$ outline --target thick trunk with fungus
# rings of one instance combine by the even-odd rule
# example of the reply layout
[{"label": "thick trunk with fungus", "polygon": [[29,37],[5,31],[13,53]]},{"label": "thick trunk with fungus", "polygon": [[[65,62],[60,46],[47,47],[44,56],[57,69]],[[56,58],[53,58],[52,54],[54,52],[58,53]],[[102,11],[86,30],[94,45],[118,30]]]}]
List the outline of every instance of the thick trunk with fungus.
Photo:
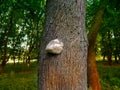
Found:
[{"label": "thick trunk with fungus", "polygon": [[[41,46],[40,56],[39,63],[39,68],[38,73],[39,71],[38,80],[38,90],[87,90],[87,40],[85,26],[85,0],[49,0],[47,1],[46,12],[46,17],[45,24],[42,41]],[[56,38],[60,39],[64,44],[63,51],[59,54],[56,55],[52,54],[48,54],[45,50],[47,44],[52,40],[56,39]]]}]

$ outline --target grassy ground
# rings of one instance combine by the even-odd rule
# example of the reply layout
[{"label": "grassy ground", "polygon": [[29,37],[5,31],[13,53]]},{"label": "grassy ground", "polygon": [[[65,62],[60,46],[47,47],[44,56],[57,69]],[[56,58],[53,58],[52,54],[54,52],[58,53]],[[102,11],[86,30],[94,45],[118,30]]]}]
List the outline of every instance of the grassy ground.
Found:
[{"label": "grassy ground", "polygon": [[99,62],[97,64],[100,77],[100,79],[102,86],[102,90],[120,90],[120,64],[116,64],[118,65],[114,64],[111,66],[106,65],[108,64],[101,62],[103,63]]},{"label": "grassy ground", "polygon": [[17,65],[10,64],[6,65],[5,70],[4,68],[4,73],[0,74],[0,90],[37,90],[37,69],[36,71],[37,67],[37,65],[35,62],[31,64],[30,68],[27,67],[26,64],[15,64]]},{"label": "grassy ground", "polygon": [[[27,68],[26,64],[15,64],[17,65],[10,64],[6,65],[5,70],[4,68],[4,73],[2,74],[0,74],[0,90],[37,90],[37,63],[35,62],[31,64],[30,68]],[[98,70],[100,75],[100,79],[102,86],[102,90],[120,90],[120,65],[116,65],[112,66],[104,65],[103,61],[101,64],[101,62],[97,62]]]}]

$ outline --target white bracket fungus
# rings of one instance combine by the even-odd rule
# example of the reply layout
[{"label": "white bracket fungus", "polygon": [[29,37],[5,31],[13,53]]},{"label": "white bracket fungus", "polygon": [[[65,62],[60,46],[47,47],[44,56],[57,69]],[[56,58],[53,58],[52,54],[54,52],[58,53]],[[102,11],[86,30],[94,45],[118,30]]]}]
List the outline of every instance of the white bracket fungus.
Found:
[{"label": "white bracket fungus", "polygon": [[64,44],[63,45],[63,41],[62,43],[59,39],[53,39],[55,40],[51,40],[46,47],[46,49],[47,53],[56,54],[60,54],[62,52]]}]

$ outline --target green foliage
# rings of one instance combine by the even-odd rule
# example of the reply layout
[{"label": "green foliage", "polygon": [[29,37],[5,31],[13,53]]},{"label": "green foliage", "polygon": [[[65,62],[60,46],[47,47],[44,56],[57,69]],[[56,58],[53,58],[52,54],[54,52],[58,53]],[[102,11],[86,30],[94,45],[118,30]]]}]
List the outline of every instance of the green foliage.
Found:
[{"label": "green foliage", "polygon": [[3,0],[1,1],[0,2],[0,44],[0,60],[3,60],[8,61],[6,60],[10,58],[12,59],[16,59],[16,58],[20,59],[25,56],[25,58],[29,56],[33,58],[34,56],[34,58],[38,56],[38,52],[40,44],[41,34],[42,36],[43,25],[44,21],[45,11],[46,0]]},{"label": "green foliage", "polygon": [[120,8],[117,8],[120,6],[120,2],[119,0],[115,0],[111,2],[112,1],[107,0],[87,0],[86,9],[87,7],[86,18],[86,26],[88,33],[91,26],[92,29],[91,25],[95,23],[93,22],[96,14],[97,11],[98,13],[98,8],[101,2],[102,1],[104,1],[103,5],[104,4],[106,6],[105,9],[102,25],[100,29],[99,36],[96,42],[95,48],[96,52],[96,54],[100,54],[100,52],[102,56],[107,56],[107,57],[111,55],[115,57],[117,61],[120,56],[120,29],[119,31],[120,27]]}]

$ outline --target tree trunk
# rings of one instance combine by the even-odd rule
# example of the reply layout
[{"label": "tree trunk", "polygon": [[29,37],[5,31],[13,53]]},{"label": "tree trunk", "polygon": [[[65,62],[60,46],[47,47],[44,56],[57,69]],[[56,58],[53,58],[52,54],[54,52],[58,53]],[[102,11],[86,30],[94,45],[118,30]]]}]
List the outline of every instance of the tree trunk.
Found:
[{"label": "tree trunk", "polygon": [[112,63],[112,57],[111,53],[108,53],[107,60],[108,58],[108,63],[111,67]]},{"label": "tree trunk", "polygon": [[26,61],[27,62],[27,66],[29,69],[30,65],[30,56],[29,54]]},{"label": "tree trunk", "polygon": [[88,52],[88,78],[89,86],[90,90],[101,90],[101,85],[99,80],[99,76],[96,65],[96,60],[95,56],[94,47],[90,47],[89,45]]},{"label": "tree trunk", "polygon": [[117,59],[117,55],[114,55],[115,60],[115,63],[119,64],[117,63],[119,63]]},{"label": "tree trunk", "polygon": [[[87,42],[85,26],[85,0],[49,0],[47,1],[46,12],[46,17],[45,24],[42,41],[41,45],[41,49],[39,63],[39,69],[38,88],[40,90],[87,90],[87,61],[86,63],[87,55]],[[57,38],[60,39],[64,44],[64,49],[61,54],[57,55],[49,54],[46,53],[45,48],[49,41],[50,41]]]},{"label": "tree trunk", "polygon": [[[4,41],[4,45],[3,52],[2,61],[1,65],[3,69],[4,68],[6,64],[7,60],[7,43],[8,39],[7,41],[8,36]],[[5,31],[5,35],[6,33],[8,31]]]},{"label": "tree trunk", "polygon": [[104,3],[102,1],[97,12],[96,13],[95,18],[94,16],[94,21],[92,23],[88,36],[89,45],[88,50],[88,78],[89,88],[92,90],[101,90],[101,85],[99,80],[99,76],[96,65],[95,50],[94,52],[95,43],[96,39],[102,23],[104,11],[105,11]]},{"label": "tree trunk", "polygon": [[118,58],[120,62],[120,54],[118,57]]},{"label": "tree trunk", "polygon": [[117,52],[118,54],[117,49],[115,45],[115,49],[113,53],[115,61],[115,63],[119,63],[118,60],[117,56],[119,55],[117,54]]},{"label": "tree trunk", "polygon": [[111,65],[112,65],[112,48],[111,35],[112,37],[110,30],[109,30],[107,34],[108,34],[108,38],[107,36],[108,40],[107,47],[107,54],[108,64]]},{"label": "tree trunk", "polygon": [[103,61],[105,61],[105,57],[107,56],[103,55]]},{"label": "tree trunk", "polygon": [[[12,11],[9,17],[8,27],[5,28],[5,31],[4,34],[6,35],[4,36],[4,46],[3,46],[3,52],[2,53],[3,53],[3,59],[2,59],[2,64],[1,64],[2,68],[4,68],[8,60],[7,58],[9,57],[7,56],[7,44],[8,44],[8,38],[12,29],[12,26],[13,26],[13,16],[12,16]],[[2,69],[3,70],[3,69]]]},{"label": "tree trunk", "polygon": [[15,64],[15,56],[14,54],[13,58],[14,66]]}]

